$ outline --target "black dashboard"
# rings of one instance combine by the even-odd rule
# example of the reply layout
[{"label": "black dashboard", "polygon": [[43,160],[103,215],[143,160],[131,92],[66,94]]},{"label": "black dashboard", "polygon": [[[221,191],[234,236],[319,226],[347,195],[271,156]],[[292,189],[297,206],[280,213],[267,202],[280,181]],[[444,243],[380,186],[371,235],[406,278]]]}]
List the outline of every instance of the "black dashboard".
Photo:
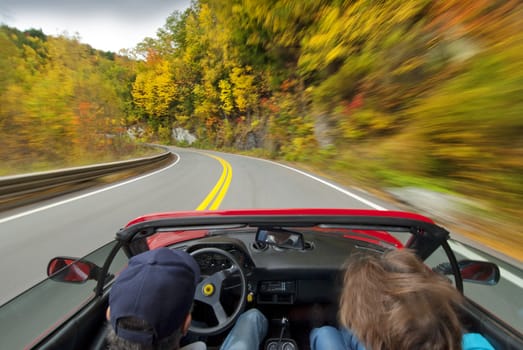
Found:
[{"label": "black dashboard", "polygon": [[[173,248],[182,249],[194,255],[203,275],[212,274],[225,269],[233,271],[233,264],[215,250],[224,251],[236,261],[244,274],[245,282],[238,275],[224,280],[221,289],[220,301],[227,314],[232,314],[240,302],[245,302],[245,308],[258,308],[270,321],[268,338],[265,349],[269,349],[270,340],[278,339],[282,336],[281,323],[283,319],[288,319],[290,325],[284,337],[298,344],[298,348],[308,348],[309,341],[308,333],[318,308],[322,309],[323,319],[331,324],[337,324],[337,315],[339,295],[343,284],[343,266],[350,255],[357,252],[378,252],[376,245],[347,238],[342,235],[325,234],[317,231],[313,233],[303,232],[305,249],[287,249],[265,243],[255,242],[252,227],[244,230],[236,230],[229,232],[211,233],[204,237],[176,244]],[[195,303],[193,311],[193,319],[203,322],[214,324],[210,314],[201,303]]]},{"label": "black dashboard", "polygon": [[[191,253],[204,248],[217,248],[225,251],[234,257],[246,275],[248,292],[257,304],[274,305],[288,305],[314,303],[336,303],[342,283],[341,272],[346,258],[354,251],[364,248],[357,245],[351,240],[315,234],[309,236],[305,234],[306,244],[306,249],[302,250],[283,249],[275,246],[265,245],[254,242],[252,233],[233,232],[226,235],[211,236],[184,243],[183,249]],[[231,267],[231,262],[221,254],[207,253],[196,256],[203,275],[208,275]]]}]

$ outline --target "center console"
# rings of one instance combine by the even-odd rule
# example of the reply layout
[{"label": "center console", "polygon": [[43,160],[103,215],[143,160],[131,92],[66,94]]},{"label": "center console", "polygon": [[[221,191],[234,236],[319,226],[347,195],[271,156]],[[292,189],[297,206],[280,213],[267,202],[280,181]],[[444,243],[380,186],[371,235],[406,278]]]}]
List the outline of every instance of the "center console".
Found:
[{"label": "center console", "polygon": [[257,298],[257,302],[261,304],[293,304],[296,298],[296,281],[261,281],[259,287]]}]

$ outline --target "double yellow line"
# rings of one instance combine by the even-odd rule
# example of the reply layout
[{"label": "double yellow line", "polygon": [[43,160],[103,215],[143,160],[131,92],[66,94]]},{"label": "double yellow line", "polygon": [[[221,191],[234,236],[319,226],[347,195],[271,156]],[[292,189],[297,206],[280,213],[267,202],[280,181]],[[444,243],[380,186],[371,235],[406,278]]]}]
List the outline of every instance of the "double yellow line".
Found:
[{"label": "double yellow line", "polygon": [[227,161],[222,158],[206,153],[204,154],[219,161],[223,168],[222,173],[218,181],[214,187],[211,191],[196,209],[197,210],[214,210],[218,209],[227,192],[231,182],[232,178],[232,167]]}]

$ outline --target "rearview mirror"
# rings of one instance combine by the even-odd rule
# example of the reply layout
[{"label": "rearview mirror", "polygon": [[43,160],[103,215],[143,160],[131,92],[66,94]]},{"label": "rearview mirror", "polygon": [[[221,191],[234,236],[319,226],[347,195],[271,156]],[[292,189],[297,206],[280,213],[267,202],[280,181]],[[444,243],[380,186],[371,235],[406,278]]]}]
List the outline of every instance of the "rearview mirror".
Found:
[{"label": "rearview mirror", "polygon": [[93,263],[75,258],[65,257],[54,257],[49,263],[47,267],[47,274],[52,280],[61,282],[76,283],[83,283],[90,279],[98,279],[100,268]]},{"label": "rearview mirror", "polygon": [[256,235],[256,241],[275,246],[282,248],[291,249],[304,250],[304,242],[302,233],[276,228],[258,228]]}]

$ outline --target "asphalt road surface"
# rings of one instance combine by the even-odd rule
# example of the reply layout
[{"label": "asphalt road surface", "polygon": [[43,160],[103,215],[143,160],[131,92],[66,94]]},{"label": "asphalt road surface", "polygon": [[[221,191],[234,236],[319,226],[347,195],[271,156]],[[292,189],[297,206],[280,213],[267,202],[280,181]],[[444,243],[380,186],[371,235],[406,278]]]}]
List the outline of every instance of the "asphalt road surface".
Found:
[{"label": "asphalt road surface", "polygon": [[[387,210],[396,208],[355,188],[343,188],[316,176],[272,162],[248,157],[221,153],[173,148],[173,152],[179,156],[178,160],[166,168],[129,180],[102,188],[79,192],[13,210],[0,213],[0,305],[45,278],[45,269],[50,258],[56,256],[82,256],[113,239],[116,232],[133,218],[144,214],[163,211],[217,209],[314,207],[319,208],[353,208]],[[466,285],[466,293],[516,328],[523,331],[523,307],[521,270],[502,265],[502,280],[499,285],[494,287]],[[456,244],[460,257],[487,259],[482,253]]]}]

